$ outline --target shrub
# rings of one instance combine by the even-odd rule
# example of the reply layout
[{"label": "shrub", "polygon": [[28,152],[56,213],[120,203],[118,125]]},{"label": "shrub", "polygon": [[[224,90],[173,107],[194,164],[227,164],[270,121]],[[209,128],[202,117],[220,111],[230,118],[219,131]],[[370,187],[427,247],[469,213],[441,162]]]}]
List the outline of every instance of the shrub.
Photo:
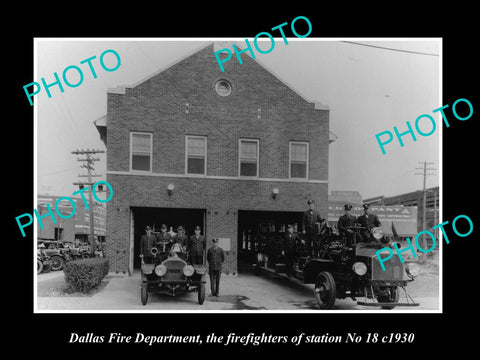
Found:
[{"label": "shrub", "polygon": [[98,285],[104,277],[108,274],[109,268],[109,261],[105,258],[89,258],[87,259],[76,260],[66,263],[63,270],[65,275],[65,281],[76,291],[80,291],[84,293],[88,292],[92,288]]}]

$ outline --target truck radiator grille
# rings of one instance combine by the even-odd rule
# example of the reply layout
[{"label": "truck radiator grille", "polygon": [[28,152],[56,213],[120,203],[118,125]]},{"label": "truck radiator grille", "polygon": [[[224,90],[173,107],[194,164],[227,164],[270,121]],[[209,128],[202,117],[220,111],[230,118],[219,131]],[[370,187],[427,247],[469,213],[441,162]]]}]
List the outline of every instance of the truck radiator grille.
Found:
[{"label": "truck radiator grille", "polygon": [[394,256],[385,262],[384,261],[385,270],[384,272],[378,260],[377,256],[372,257],[372,269],[371,280],[391,281],[394,280],[398,281],[399,280],[404,280],[405,275],[403,269],[403,265],[400,261],[398,256],[394,255]]},{"label": "truck radiator grille", "polygon": [[186,264],[184,261],[176,259],[177,260],[167,260],[163,262],[167,269],[167,273],[163,276],[164,280],[183,280],[184,278],[183,271],[182,271],[184,267]]}]

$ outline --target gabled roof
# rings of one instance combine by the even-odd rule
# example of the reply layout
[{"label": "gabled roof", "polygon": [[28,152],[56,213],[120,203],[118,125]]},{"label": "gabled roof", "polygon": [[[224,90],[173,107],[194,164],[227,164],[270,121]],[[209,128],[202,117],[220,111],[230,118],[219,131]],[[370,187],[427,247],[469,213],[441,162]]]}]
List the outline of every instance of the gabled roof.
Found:
[{"label": "gabled roof", "polygon": [[[126,88],[134,88],[158,75],[168,69],[183,61],[198,52],[209,47],[212,47],[213,52],[221,50],[223,48],[233,49],[233,44],[235,44],[238,49],[242,49],[238,42],[230,40],[231,41],[220,41],[210,42],[199,47],[179,58],[177,60],[170,64],[161,68],[147,77],[140,80],[133,84],[119,86],[107,90],[107,93],[116,94],[126,94]],[[292,91],[307,102],[314,104],[314,109],[319,110],[330,110],[329,106],[315,100],[309,100],[304,96],[294,87],[277,74],[264,65],[262,62],[255,58],[253,60]],[[107,116],[105,115],[94,121],[96,127],[100,134],[102,140],[106,145]],[[334,142],[338,137],[329,130],[329,143]]]},{"label": "gabled roof", "polygon": [[[153,73],[147,77],[131,85],[126,85],[118,86],[114,88],[108,89],[107,93],[125,94],[125,88],[133,88],[152,78],[166,70],[171,67],[177,64],[198,52],[208,47],[212,47],[213,52],[220,50],[229,44],[230,44],[229,48],[232,49],[234,43],[238,49],[242,49],[238,42],[234,41],[227,41],[229,42],[221,41],[222,42],[217,41],[215,42],[210,42],[188,53],[174,62],[164,67]],[[299,92],[299,91],[277,74],[264,65],[262,62],[255,58],[256,59],[252,59],[265,69],[267,71],[280,81],[287,87],[307,102],[314,104],[314,109],[323,110],[330,110],[329,106],[321,103],[320,101],[314,100],[313,101],[308,99]],[[248,53],[247,51],[247,55],[250,56]]]},{"label": "gabled roof", "polygon": [[[304,96],[294,87],[286,81],[280,76],[266,66],[260,61],[257,58],[253,59],[252,59],[286,86],[300,97],[304,99],[307,102],[312,103],[316,106],[313,108],[320,110],[330,110],[329,106],[325,105],[320,102],[316,100],[309,100]],[[217,42],[213,43],[214,45],[214,51],[218,51],[226,47],[233,50],[233,45],[234,43],[239,50],[243,49],[239,44],[239,43],[235,41],[229,42]],[[246,54],[250,56],[248,52]]]},{"label": "gabled roof", "polygon": [[147,77],[140,80],[133,84],[129,85],[123,85],[112,88],[107,90],[107,93],[125,94],[125,88],[134,88],[139,85],[161,73],[171,67],[177,64],[198,52],[212,45],[212,42],[209,43],[198,48],[190,52],[179,58],[175,61],[161,68]]}]

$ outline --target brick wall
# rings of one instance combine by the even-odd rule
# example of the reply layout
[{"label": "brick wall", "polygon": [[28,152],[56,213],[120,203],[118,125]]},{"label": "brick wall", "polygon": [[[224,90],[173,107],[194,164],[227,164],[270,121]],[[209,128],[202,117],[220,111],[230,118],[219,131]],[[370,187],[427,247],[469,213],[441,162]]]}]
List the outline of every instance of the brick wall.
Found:
[{"label": "brick wall", "polygon": [[[126,94],[108,94],[107,138],[108,152],[115,155],[107,157],[107,170],[129,171],[129,131],[144,131],[153,133],[153,172],[172,173],[185,173],[185,134],[208,136],[208,175],[236,176],[238,172],[238,137],[260,139],[260,151],[264,154],[260,158],[260,177],[288,177],[288,140],[310,141],[310,179],[327,179],[328,163],[328,110],[314,110],[314,105],[307,102],[253,60],[246,55],[242,66],[234,60],[224,73],[220,72],[211,47],[207,47],[183,61],[167,69],[132,89],[126,89]],[[225,98],[218,95],[214,89],[217,79],[228,79],[232,84],[233,90],[231,95]],[[189,103],[189,112],[186,113],[185,103]],[[261,111],[261,118],[257,119],[259,107]]]},{"label": "brick wall", "polygon": [[[233,250],[228,254],[224,272],[236,272],[238,210],[301,211],[306,210],[306,198],[316,199],[320,213],[327,215],[327,183],[282,182],[234,179],[238,176],[238,138],[254,138],[260,141],[259,178],[289,179],[289,141],[308,141],[310,154],[309,175],[310,180],[328,180],[328,111],[317,110],[268,71],[245,54],[241,65],[235,60],[225,63],[225,73],[220,70],[210,45],[122,94],[108,93],[107,133],[107,180],[114,188],[114,196],[107,206],[107,238],[112,271],[127,271],[129,258],[130,206],[206,209],[207,237],[231,237]],[[232,177],[228,179],[169,177],[165,174],[185,174],[185,135],[207,135],[207,176]],[[153,132],[152,175],[128,175],[116,173],[129,171],[130,131]],[[232,85],[232,94],[222,98],[215,91],[215,83],[220,79],[227,79]],[[272,187],[278,187],[281,192],[275,201],[271,196]],[[176,187],[171,197],[166,189],[171,182]]]},{"label": "brick wall", "polygon": [[[327,216],[328,205],[327,192],[327,184],[278,182],[212,179],[201,179],[166,177],[108,174],[107,179],[114,190],[114,195],[107,205],[107,228],[108,256],[112,258],[111,267],[112,271],[128,272],[128,268],[130,240],[130,207],[194,208],[206,210],[206,225],[205,234],[210,244],[210,239],[220,237],[231,238],[231,251],[227,256],[224,272],[237,272],[237,250],[238,210],[293,211],[303,211],[307,209],[306,199],[316,199],[317,207],[323,217]],[[274,186],[281,190],[276,199],[272,198],[271,191]],[[175,189],[172,195],[168,195],[167,184],[174,184]]]}]

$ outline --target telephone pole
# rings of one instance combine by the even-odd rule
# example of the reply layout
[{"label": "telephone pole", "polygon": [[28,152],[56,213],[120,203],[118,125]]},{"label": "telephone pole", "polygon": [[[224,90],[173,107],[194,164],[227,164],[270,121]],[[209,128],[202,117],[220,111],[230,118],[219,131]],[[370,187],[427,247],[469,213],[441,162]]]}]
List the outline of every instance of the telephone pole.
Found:
[{"label": "telephone pole", "polygon": [[90,252],[91,257],[95,257],[95,249],[94,224],[94,206],[92,194],[93,188],[93,184],[92,178],[101,176],[102,175],[92,174],[94,170],[93,165],[95,161],[99,161],[100,159],[99,157],[93,158],[92,155],[106,152],[102,150],[89,150],[91,149],[84,150],[80,150],[72,151],[72,154],[79,155],[85,155],[85,158],[77,158],[77,160],[85,163],[79,167],[88,169],[86,175],[79,174],[78,177],[87,177],[89,181],[85,182],[74,182],[73,184],[79,186],[81,190],[85,185],[92,186],[88,192],[89,196],[89,222],[90,232],[89,236]]},{"label": "telephone pole", "polygon": [[[427,193],[426,188],[426,179],[428,175],[434,175],[433,173],[429,173],[426,171],[433,170],[437,170],[434,168],[428,168],[427,165],[435,164],[432,162],[423,161],[418,163],[423,165],[424,166],[419,168],[415,168],[416,170],[420,170],[423,172],[419,173],[415,173],[415,175],[423,175],[423,196],[422,227],[422,231],[426,231],[426,197]],[[427,249],[426,241],[425,238],[425,234],[422,234],[422,247],[423,249]]]},{"label": "telephone pole", "polygon": [[[431,192],[433,192],[434,196],[434,224],[438,224],[439,222],[438,217],[437,200],[437,191],[435,189],[430,191]],[[438,229],[435,229],[434,234],[436,237],[437,239],[438,237]]]}]

